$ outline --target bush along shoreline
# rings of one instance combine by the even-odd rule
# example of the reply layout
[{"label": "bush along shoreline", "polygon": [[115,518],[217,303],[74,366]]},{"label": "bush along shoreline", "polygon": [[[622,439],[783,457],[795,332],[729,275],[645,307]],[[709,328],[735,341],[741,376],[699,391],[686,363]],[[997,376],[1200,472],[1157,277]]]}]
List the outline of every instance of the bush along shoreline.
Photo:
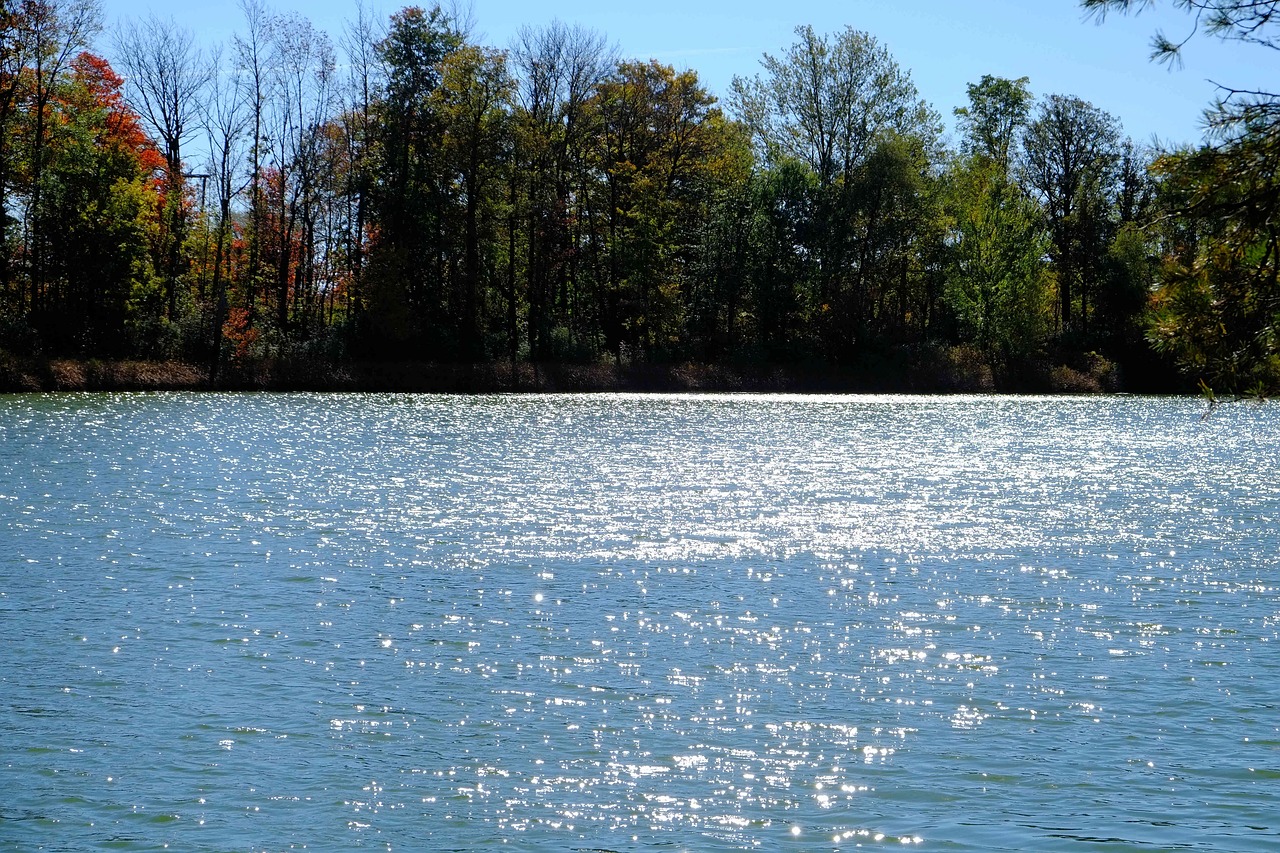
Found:
[{"label": "bush along shoreline", "polygon": [[782,393],[1016,393],[1102,394],[1107,393],[1195,393],[1191,385],[1169,385],[1167,373],[1136,371],[1131,375],[1100,355],[1090,353],[1066,363],[1043,362],[1016,375],[1000,375],[973,348],[961,346],[920,349],[867,358],[856,366],[836,367],[824,365],[600,363],[589,364],[494,361],[472,363],[294,360],[262,361],[223,369],[213,381],[208,366],[182,361],[115,360],[19,357],[0,351],[0,393],[67,392],[228,391],[450,393],[454,394],[616,392],[688,393],[727,392]]}]

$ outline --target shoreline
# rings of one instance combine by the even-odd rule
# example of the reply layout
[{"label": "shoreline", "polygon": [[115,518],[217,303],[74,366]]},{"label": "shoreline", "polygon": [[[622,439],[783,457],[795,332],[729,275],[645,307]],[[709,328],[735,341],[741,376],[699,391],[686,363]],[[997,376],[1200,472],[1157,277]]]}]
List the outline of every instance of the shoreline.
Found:
[{"label": "shoreline", "polygon": [[442,393],[446,394],[608,392],[695,393],[805,393],[816,394],[877,393],[930,394],[987,393],[1038,394],[1195,393],[1190,386],[1126,388],[1113,365],[1103,370],[1076,370],[1063,366],[1044,370],[1029,379],[1018,383],[996,382],[987,366],[944,359],[927,365],[881,364],[860,369],[783,365],[660,364],[594,365],[497,361],[470,364],[412,362],[288,363],[224,373],[218,382],[210,383],[207,367],[180,361],[19,358],[0,353],[0,393],[81,392],[213,391]]}]

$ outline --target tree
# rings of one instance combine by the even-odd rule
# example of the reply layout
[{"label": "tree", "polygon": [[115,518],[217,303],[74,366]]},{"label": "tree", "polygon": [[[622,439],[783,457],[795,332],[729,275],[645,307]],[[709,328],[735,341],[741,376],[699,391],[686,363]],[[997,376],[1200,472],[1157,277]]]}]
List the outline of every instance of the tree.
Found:
[{"label": "tree", "polygon": [[706,162],[707,188],[704,214],[694,228],[696,243],[690,264],[687,332],[690,345],[699,358],[708,361],[739,357],[755,342],[751,340],[751,292],[752,224],[755,213],[755,162],[746,128],[716,112],[710,116],[711,128],[718,141],[715,152]]},{"label": "tree", "polygon": [[[124,103],[122,78],[101,58],[83,52],[71,62],[70,73],[54,90],[55,124],[45,171],[45,192],[38,212],[41,233],[57,236],[59,250],[47,258],[46,273],[48,283],[43,309],[35,315],[45,341],[58,352],[126,354],[133,350],[128,333],[147,327],[154,271],[150,237],[158,223],[160,192],[152,174],[164,163],[161,153],[141,128],[138,116]],[[136,339],[133,344],[144,349],[148,342]]]},{"label": "tree", "polygon": [[317,228],[322,202],[320,196],[331,188],[322,154],[334,91],[336,60],[331,41],[302,16],[293,14],[276,18],[272,28],[272,60],[276,70],[276,106],[270,151],[273,161],[270,173],[275,185],[267,189],[276,206],[267,213],[272,227],[265,248],[272,260],[277,329],[286,337],[296,329],[305,335],[308,321],[318,310],[317,253]]},{"label": "tree", "polygon": [[262,275],[262,234],[265,220],[262,176],[268,141],[265,128],[274,82],[269,59],[273,20],[262,0],[240,0],[240,7],[245,20],[246,32],[233,38],[233,46],[240,75],[239,80],[249,115],[249,220],[247,232],[247,262],[242,277],[243,298],[247,321],[253,321]]},{"label": "tree", "polygon": [[130,21],[118,31],[116,49],[128,82],[127,95],[131,105],[163,143],[165,153],[167,250],[166,287],[167,318],[176,320],[178,287],[183,270],[181,254],[187,225],[184,192],[185,185],[182,145],[198,128],[202,97],[211,74],[210,66],[190,31],[179,28],[172,20],[163,20],[153,16],[140,23]]},{"label": "tree", "polygon": [[[407,312],[416,322],[419,351],[436,356],[452,351],[456,333],[448,320],[446,235],[442,213],[445,207],[444,176],[440,145],[442,126],[435,94],[442,82],[442,61],[464,43],[449,17],[438,6],[428,11],[411,6],[392,16],[386,37],[376,46],[387,81],[378,109],[378,181],[373,194],[379,229],[376,245],[379,280],[369,283],[382,291],[375,297],[384,319]],[[405,347],[414,331],[399,324],[391,337],[392,327],[384,328],[382,346]]]},{"label": "tree", "polygon": [[851,180],[844,214],[849,217],[849,254],[853,265],[850,284],[838,293],[827,335],[828,350],[844,359],[857,357],[870,346],[889,347],[921,339],[928,331],[929,320],[939,290],[936,286],[941,271],[936,264],[944,234],[934,151],[920,135],[888,133],[879,138],[868,159]]},{"label": "tree", "polygon": [[1042,204],[1051,240],[1050,254],[1055,268],[1058,294],[1057,317],[1059,328],[1068,334],[1088,332],[1090,297],[1095,294],[1100,277],[1098,264],[1110,240],[1108,224],[1122,150],[1119,124],[1111,115],[1076,97],[1052,95],[1042,103],[1026,133],[1024,142],[1025,180]]},{"label": "tree", "polygon": [[10,202],[10,188],[20,167],[22,152],[18,140],[19,122],[22,117],[22,107],[29,81],[26,73],[33,44],[29,30],[30,22],[19,4],[6,1],[0,4],[0,299],[13,299],[20,311],[25,289],[18,285],[11,295],[10,288],[14,285],[12,260],[15,253],[11,240],[16,222]]},{"label": "tree", "polygon": [[[579,347],[589,306],[583,304],[579,282],[581,252],[577,233],[590,211],[582,209],[582,188],[593,183],[588,168],[590,142],[594,139],[596,115],[589,104],[598,84],[606,78],[615,64],[614,52],[601,35],[580,27],[569,27],[557,21],[542,29],[522,28],[512,49],[512,59],[518,81],[515,115],[515,168],[513,179],[522,178],[512,213],[519,207],[527,313],[527,341],[532,360],[549,359],[558,346],[562,357]],[[511,327],[508,338],[515,347],[518,330]],[[510,305],[515,306],[517,297],[512,287]]]},{"label": "tree", "polygon": [[[27,78],[28,115],[30,123],[26,161],[29,175],[26,210],[24,214],[26,254],[28,258],[27,278],[30,292],[25,304],[32,310],[39,309],[46,282],[45,262],[49,254],[49,236],[42,229],[41,211],[45,165],[50,153],[47,147],[51,101],[64,73],[75,56],[89,45],[91,38],[100,28],[101,13],[97,0],[22,0],[16,36],[26,44],[19,54],[26,57],[27,67],[18,73]],[[24,300],[20,294],[17,307],[22,311]]]},{"label": "tree", "polygon": [[999,163],[971,153],[955,162],[947,177],[949,214],[954,228],[946,290],[947,301],[956,316],[963,339],[976,345],[996,366],[1015,371],[1033,357],[1045,340],[1048,323],[1047,271],[1042,260],[1050,247],[1038,206],[1003,175]]},{"label": "tree", "polygon": [[239,162],[245,153],[246,136],[250,120],[242,82],[243,69],[235,67],[224,71],[220,53],[215,53],[211,63],[210,95],[203,103],[202,123],[206,130],[209,155],[209,173],[213,178],[218,207],[215,231],[211,295],[212,300],[210,382],[216,382],[220,365],[222,332],[229,307],[227,292],[231,277],[231,252],[233,240],[232,203],[238,190]]},{"label": "tree", "polygon": [[[909,76],[871,36],[848,27],[833,37],[817,35],[810,26],[796,29],[797,40],[780,59],[766,54],[762,61],[765,73],[750,80],[735,78],[732,87],[734,112],[749,129],[761,158],[769,164],[799,163],[811,170],[816,180],[812,229],[809,235],[817,305],[828,356],[846,359],[875,340],[878,313],[890,291],[885,273],[896,266],[888,254],[901,255],[900,238],[913,239],[915,232],[894,234],[889,223],[899,200],[914,208],[927,166],[936,157],[940,123],[937,115],[920,97]],[[894,272],[901,276],[906,270],[898,263]]]},{"label": "tree", "polygon": [[466,44],[442,59],[442,81],[437,93],[443,128],[443,153],[447,169],[456,175],[451,195],[461,195],[461,224],[462,260],[453,297],[454,313],[461,340],[461,354],[476,358],[484,357],[482,319],[488,280],[493,273],[494,263],[487,248],[491,246],[498,202],[490,192],[509,152],[509,110],[514,84],[507,71],[505,53]]},{"label": "tree", "polygon": [[1014,179],[1013,168],[1029,121],[1032,99],[1026,77],[1015,80],[984,75],[978,84],[968,84],[969,106],[956,108],[962,155],[952,163],[946,178],[948,215],[953,228],[945,297],[956,318],[963,339],[976,345],[995,366],[1011,371],[1025,364],[1044,342],[1047,325],[1046,271],[1042,259],[1050,249],[1039,208]]},{"label": "tree", "polygon": [[[1155,170],[1162,181],[1161,206],[1165,216],[1178,223],[1178,241],[1165,253],[1149,336],[1156,347],[1175,358],[1192,377],[1226,392],[1275,393],[1280,387],[1280,179],[1280,93],[1247,84],[1222,87],[1222,94],[1205,114],[1209,141],[1201,147],[1168,153],[1157,160]],[[1213,37],[1271,51],[1280,50],[1274,28],[1280,21],[1280,3],[1275,0],[1172,0],[1173,6],[1194,15],[1190,33],[1177,41],[1159,32],[1153,40],[1153,59],[1179,63],[1182,46],[1201,30]],[[1137,13],[1152,5],[1152,0],[1082,0],[1082,5],[1102,19],[1108,12]]]},{"label": "tree", "polygon": [[1155,297],[1150,338],[1157,348],[1173,357],[1186,372],[1208,386],[1230,393],[1273,394],[1280,389],[1280,223],[1275,215],[1278,201],[1275,174],[1266,164],[1280,162],[1276,136],[1252,133],[1221,149],[1210,147],[1168,154],[1157,161],[1156,170],[1162,177],[1163,207],[1180,215],[1191,227],[1184,232],[1189,243],[1166,255],[1161,272],[1161,286]]},{"label": "tree", "polygon": [[816,176],[806,164],[793,160],[784,160],[771,169],[755,175],[751,183],[752,215],[749,224],[747,270],[750,287],[748,316],[751,336],[763,356],[770,360],[791,361],[815,355],[817,345],[812,320],[830,310],[829,303],[821,302],[817,289],[812,248],[816,229],[815,204],[818,189]]},{"label": "tree", "polygon": [[962,137],[962,152],[986,159],[996,167],[1000,176],[1007,179],[1024,130],[1028,122],[1033,99],[1028,87],[1029,78],[1023,77],[1016,80],[984,75],[979,83],[967,85],[969,106],[954,109]]},{"label": "tree", "polygon": [[749,127],[764,159],[773,162],[792,158],[811,167],[824,187],[833,183],[838,175],[848,175],[868,156],[877,135],[885,131],[914,134],[924,128],[937,129],[937,116],[919,96],[909,74],[901,69],[884,47],[868,34],[847,27],[833,37],[819,35],[809,25],[796,28],[797,41],[779,58],[767,54],[762,58],[765,74],[751,79],[733,78],[731,103],[738,118]]},{"label": "tree", "polygon": [[712,118],[713,100],[691,71],[677,73],[672,67],[655,62],[621,62],[614,73],[598,87],[596,103],[600,116],[597,160],[605,183],[606,263],[602,310],[608,349],[615,351],[624,343],[637,352],[650,354],[670,350],[681,336],[685,306],[685,272],[702,217],[707,169],[724,140]]},{"label": "tree", "polygon": [[341,42],[348,72],[346,84],[340,91],[341,108],[337,123],[343,148],[344,183],[339,192],[343,203],[345,280],[348,308],[354,318],[358,318],[364,307],[363,286],[368,236],[370,194],[375,178],[374,147],[376,132],[374,112],[376,93],[381,84],[376,45],[382,38],[371,12],[362,0],[357,0],[356,18],[347,24]]}]

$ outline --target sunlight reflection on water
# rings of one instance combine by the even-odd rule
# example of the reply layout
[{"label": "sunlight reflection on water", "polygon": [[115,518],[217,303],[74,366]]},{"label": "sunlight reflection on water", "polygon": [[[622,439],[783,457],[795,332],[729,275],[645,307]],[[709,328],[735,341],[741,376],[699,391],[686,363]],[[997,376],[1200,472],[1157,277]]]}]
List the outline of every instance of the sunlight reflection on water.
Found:
[{"label": "sunlight reflection on water", "polygon": [[1225,406],[1205,421],[1197,401],[1152,399],[677,396],[445,397],[354,395],[49,395],[0,397],[0,737],[10,792],[0,801],[0,841],[20,848],[223,849],[471,849],[507,842],[517,849],[846,849],[1273,849],[1279,827],[1268,804],[1280,791],[1277,571],[1280,467],[1275,406]]}]

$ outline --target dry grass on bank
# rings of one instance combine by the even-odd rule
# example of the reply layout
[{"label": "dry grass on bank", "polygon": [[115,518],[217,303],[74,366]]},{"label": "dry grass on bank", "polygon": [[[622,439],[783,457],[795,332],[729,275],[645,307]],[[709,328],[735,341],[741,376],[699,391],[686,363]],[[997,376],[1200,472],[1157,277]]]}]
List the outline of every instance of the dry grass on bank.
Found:
[{"label": "dry grass on bank", "polygon": [[[857,370],[820,367],[738,366],[687,363],[674,365],[550,364],[498,361],[475,364],[392,362],[326,363],[322,361],[275,362],[224,368],[216,384],[210,384],[207,366],[174,361],[119,361],[18,358],[0,350],[0,392],[240,390],[295,391],[358,391],[416,393],[513,393],[600,392],[986,393],[1001,390],[991,368],[974,348],[959,346],[916,353],[913,359],[894,359],[868,363]],[[1045,368],[1041,377],[1008,390],[1057,393],[1102,393],[1122,390],[1117,366],[1091,354],[1092,358],[1081,365]]]},{"label": "dry grass on bank", "polygon": [[71,359],[19,359],[0,352],[0,391],[12,392],[63,391],[166,391],[195,389],[205,387],[207,378],[204,372],[195,366],[181,362],[75,360]]}]

